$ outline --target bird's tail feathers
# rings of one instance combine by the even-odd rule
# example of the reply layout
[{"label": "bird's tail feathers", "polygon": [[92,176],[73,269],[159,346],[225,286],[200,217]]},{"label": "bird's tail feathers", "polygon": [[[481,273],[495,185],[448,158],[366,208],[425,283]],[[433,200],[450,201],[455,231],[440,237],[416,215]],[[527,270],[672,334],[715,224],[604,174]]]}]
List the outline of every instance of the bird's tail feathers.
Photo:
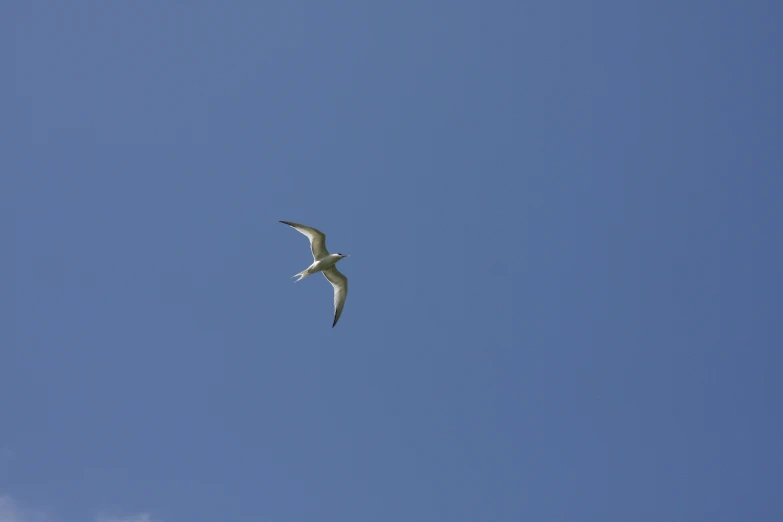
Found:
[{"label": "bird's tail feathers", "polygon": [[308,274],[308,269],[306,269],[301,272],[292,276],[291,278],[299,278],[294,281],[294,283],[298,282],[312,274]]}]

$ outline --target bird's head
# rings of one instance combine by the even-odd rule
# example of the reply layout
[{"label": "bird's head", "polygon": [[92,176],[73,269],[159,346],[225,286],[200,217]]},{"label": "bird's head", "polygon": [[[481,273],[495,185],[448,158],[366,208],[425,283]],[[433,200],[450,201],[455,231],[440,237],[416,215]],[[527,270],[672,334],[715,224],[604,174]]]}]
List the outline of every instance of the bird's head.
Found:
[{"label": "bird's head", "polygon": [[337,253],[334,255],[341,257],[339,258],[344,258],[349,257],[351,256],[347,254]]}]

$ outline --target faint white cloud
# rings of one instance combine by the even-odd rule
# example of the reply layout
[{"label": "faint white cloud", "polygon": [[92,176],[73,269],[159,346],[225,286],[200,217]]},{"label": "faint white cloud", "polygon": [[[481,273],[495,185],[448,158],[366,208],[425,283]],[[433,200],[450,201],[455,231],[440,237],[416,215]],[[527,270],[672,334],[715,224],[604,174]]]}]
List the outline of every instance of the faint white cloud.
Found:
[{"label": "faint white cloud", "polygon": [[[39,510],[33,510],[19,507],[10,495],[0,494],[0,522],[55,522],[51,517]],[[148,513],[139,513],[139,514],[128,516],[123,516],[101,515],[95,518],[95,522],[159,522],[151,518]]]},{"label": "faint white cloud", "polygon": [[153,520],[148,513],[141,513],[139,514],[125,517],[121,517],[101,515],[96,518],[96,522],[153,522]]},{"label": "faint white cloud", "polygon": [[0,522],[21,522],[22,519],[17,516],[16,508],[11,498],[7,496],[0,496]]},{"label": "faint white cloud", "polygon": [[39,511],[24,509],[20,508],[9,495],[0,495],[0,522],[46,522],[50,520],[48,517]]}]

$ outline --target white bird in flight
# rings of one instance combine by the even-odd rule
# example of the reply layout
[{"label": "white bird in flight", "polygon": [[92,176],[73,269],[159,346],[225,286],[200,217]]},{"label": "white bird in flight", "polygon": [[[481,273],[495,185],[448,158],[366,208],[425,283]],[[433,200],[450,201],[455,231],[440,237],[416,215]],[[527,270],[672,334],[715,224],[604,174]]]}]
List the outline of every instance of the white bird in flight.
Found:
[{"label": "white bird in flight", "polygon": [[290,226],[299,232],[308,237],[314,261],[309,267],[291,277],[299,277],[293,282],[298,282],[307,277],[320,271],[332,285],[334,289],[334,318],[333,327],[337,324],[342,312],[348,289],[347,277],[337,270],[335,264],[344,258],[350,256],[339,253],[331,254],[326,250],[326,235],[314,228],[287,221],[279,221]]}]

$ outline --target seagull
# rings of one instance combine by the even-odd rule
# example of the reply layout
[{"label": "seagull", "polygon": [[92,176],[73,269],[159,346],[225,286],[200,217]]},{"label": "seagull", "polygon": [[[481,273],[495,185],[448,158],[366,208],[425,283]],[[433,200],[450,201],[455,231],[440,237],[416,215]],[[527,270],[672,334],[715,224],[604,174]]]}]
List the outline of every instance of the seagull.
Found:
[{"label": "seagull", "polygon": [[326,248],[326,235],[315,228],[287,221],[279,221],[290,226],[304,235],[309,239],[314,262],[306,269],[292,277],[299,277],[294,282],[298,282],[307,277],[320,271],[334,288],[334,319],[332,329],[336,325],[341,315],[347,294],[348,288],[348,279],[336,267],[336,263],[349,256],[340,253],[330,254]]}]

